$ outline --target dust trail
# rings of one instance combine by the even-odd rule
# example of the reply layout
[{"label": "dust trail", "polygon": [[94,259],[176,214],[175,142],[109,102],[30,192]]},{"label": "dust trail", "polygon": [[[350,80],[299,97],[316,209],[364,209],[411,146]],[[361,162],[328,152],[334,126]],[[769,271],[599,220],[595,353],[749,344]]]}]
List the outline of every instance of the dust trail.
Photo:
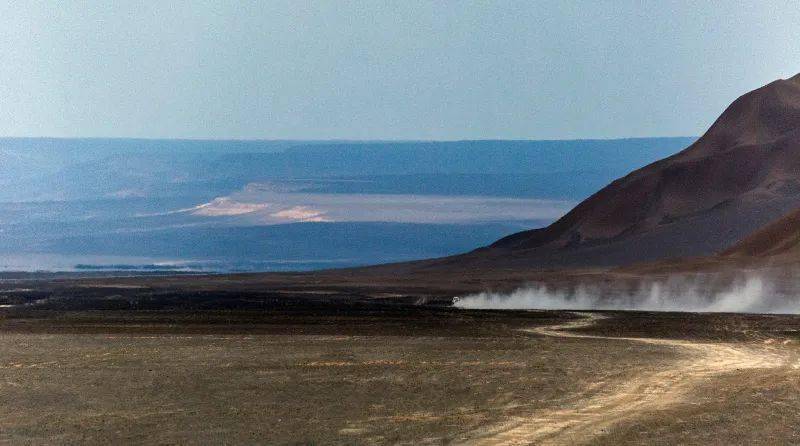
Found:
[{"label": "dust trail", "polygon": [[563,289],[551,288],[544,285],[531,285],[506,294],[486,292],[455,299],[454,304],[458,308],[479,309],[554,309],[577,310],[632,310],[655,311],[723,312],[776,313],[800,313],[800,300],[797,293],[779,289],[768,279],[755,275],[724,285],[715,284],[710,277],[675,277],[662,281],[649,281],[622,288],[618,285],[597,285],[585,284]]},{"label": "dust trail", "polygon": [[481,431],[472,433],[463,439],[462,444],[499,445],[568,445],[585,443],[619,422],[679,403],[685,400],[694,386],[710,376],[736,370],[781,367],[787,364],[787,359],[779,350],[751,345],[698,342],[679,340],[625,337],[621,338],[579,334],[568,330],[590,326],[606,316],[593,313],[577,313],[582,319],[561,324],[523,330],[537,335],[562,338],[598,339],[625,342],[638,342],[680,349],[686,353],[686,357],[657,372],[643,374],[616,385],[607,385],[595,395],[579,401],[570,407],[540,411],[527,418],[519,417]]}]

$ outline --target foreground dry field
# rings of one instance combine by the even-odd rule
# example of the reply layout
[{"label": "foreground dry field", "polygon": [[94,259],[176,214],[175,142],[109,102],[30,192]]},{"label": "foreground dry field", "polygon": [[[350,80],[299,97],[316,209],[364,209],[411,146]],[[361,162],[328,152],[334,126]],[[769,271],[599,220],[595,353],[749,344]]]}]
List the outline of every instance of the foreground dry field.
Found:
[{"label": "foreground dry field", "polygon": [[0,425],[0,443],[25,444],[531,444],[795,444],[800,441],[800,316],[607,312],[603,313],[467,311],[423,303],[410,296],[380,298],[328,293],[242,292],[160,290],[131,284],[54,282],[48,284],[7,282],[0,291]]},{"label": "foreground dry field", "polygon": [[[774,316],[625,313],[498,312],[462,311],[441,307],[359,303],[331,304],[300,299],[276,305],[274,301],[257,310],[222,309],[210,304],[204,311],[172,309],[122,310],[111,304],[100,310],[83,308],[53,309],[46,304],[5,309],[0,324],[0,442],[12,444],[88,443],[189,444],[707,444],[797,444],[800,440],[800,317]],[[136,299],[124,293],[106,298],[131,303]]]}]

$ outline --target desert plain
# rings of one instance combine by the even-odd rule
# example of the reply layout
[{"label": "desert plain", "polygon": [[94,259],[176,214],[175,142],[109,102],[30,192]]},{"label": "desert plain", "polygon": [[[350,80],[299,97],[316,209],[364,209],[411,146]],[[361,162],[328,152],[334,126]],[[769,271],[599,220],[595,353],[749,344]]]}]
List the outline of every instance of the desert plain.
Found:
[{"label": "desert plain", "polygon": [[0,336],[0,442],[22,444],[430,444],[789,444],[800,442],[800,316],[776,315],[625,312],[464,310],[450,306],[444,290],[432,296],[367,294],[361,289],[280,291],[239,286],[240,291],[180,287],[169,281],[202,283],[201,278],[12,280],[3,283]]}]

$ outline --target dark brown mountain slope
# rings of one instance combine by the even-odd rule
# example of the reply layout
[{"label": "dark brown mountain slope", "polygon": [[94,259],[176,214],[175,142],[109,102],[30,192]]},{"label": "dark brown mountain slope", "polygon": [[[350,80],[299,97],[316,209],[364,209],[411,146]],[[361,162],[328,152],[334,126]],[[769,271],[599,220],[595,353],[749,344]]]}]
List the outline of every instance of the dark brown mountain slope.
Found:
[{"label": "dark brown mountain slope", "polygon": [[616,265],[676,257],[707,255],[720,252],[769,222],[800,206],[800,74],[790,79],[776,81],[746,94],[734,101],[699,140],[680,153],[642,168],[614,182],[587,199],[558,221],[546,228],[518,233],[500,240],[492,245],[465,255],[434,262],[436,266],[476,266],[519,267]]},{"label": "dark brown mountain slope", "polygon": [[781,262],[786,261],[800,261],[800,209],[797,209],[750,235],[743,240],[724,252],[720,257],[726,259],[746,259],[760,263],[771,261]]},{"label": "dark brown mountain slope", "polygon": [[742,270],[761,270],[762,274],[768,274],[771,280],[776,283],[781,282],[796,294],[797,290],[796,272],[800,264],[800,207],[764,226],[717,255],[688,258],[671,259],[623,266],[615,271],[624,275],[643,276],[701,273],[722,273],[741,278]]}]

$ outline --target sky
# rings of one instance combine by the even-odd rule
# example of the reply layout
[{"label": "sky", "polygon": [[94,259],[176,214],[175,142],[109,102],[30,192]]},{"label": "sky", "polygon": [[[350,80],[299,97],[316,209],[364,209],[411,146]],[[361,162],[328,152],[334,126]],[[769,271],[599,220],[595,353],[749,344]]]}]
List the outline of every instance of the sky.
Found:
[{"label": "sky", "polygon": [[795,2],[685,1],[396,1],[178,1],[16,2],[0,0],[0,136],[291,139],[554,139],[700,135],[734,98],[775,79],[800,73],[799,9]]}]

